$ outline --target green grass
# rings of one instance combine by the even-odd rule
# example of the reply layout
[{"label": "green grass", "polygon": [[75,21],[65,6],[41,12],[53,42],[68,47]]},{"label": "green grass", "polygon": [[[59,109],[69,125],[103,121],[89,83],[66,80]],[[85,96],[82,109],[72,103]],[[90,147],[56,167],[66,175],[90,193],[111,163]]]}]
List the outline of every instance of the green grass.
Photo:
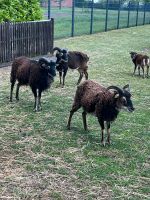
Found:
[{"label": "green grass", "polygon": [[100,128],[96,118],[90,115],[87,116],[89,129],[88,133],[83,130],[81,111],[80,109],[73,117],[70,131],[66,130],[66,125],[76,88],[76,83],[78,79],[78,72],[69,70],[66,79],[66,84],[64,88],[58,87],[60,78],[56,77],[51,89],[43,93],[42,100],[42,111],[38,113],[33,112],[34,99],[31,90],[27,87],[20,88],[20,101],[16,102],[10,103],[8,98],[10,86],[9,81],[10,67],[0,69],[0,83],[1,87],[0,96],[0,186],[1,199],[26,199],[59,200],[76,199],[85,200],[108,199],[124,199],[137,200],[150,199],[150,159],[149,155],[150,149],[149,139],[150,131],[150,79],[144,79],[138,76],[132,77],[133,67],[130,57],[129,52],[134,51],[140,52],[150,55],[150,48],[149,35],[150,25],[131,28],[108,32],[59,40],[55,40],[55,46],[65,47],[71,50],[80,50],[86,53],[90,56],[89,71],[89,78],[97,81],[105,86],[113,84],[121,87],[128,83],[130,84],[135,111],[134,113],[121,112],[116,120],[111,126],[111,136],[112,144],[103,148],[100,144]]},{"label": "green grass", "polygon": [[[55,39],[67,37],[71,37],[72,21],[72,9],[70,8],[63,8],[60,10],[57,8],[52,7],[51,10],[51,16],[54,18],[55,22],[54,29],[55,35]],[[75,8],[74,25],[74,35],[77,36],[85,34],[90,34],[91,13],[91,10],[84,9],[84,10],[80,8]],[[105,31],[106,10],[102,9],[94,9],[93,14],[93,33],[96,33]],[[108,10],[108,15],[107,30],[110,30],[117,29],[118,14],[118,10]],[[120,12],[119,28],[125,28],[127,27],[128,19],[128,11],[122,10]],[[130,15],[129,26],[136,26],[136,23],[137,11],[130,11]],[[138,16],[138,20],[137,25],[143,25],[144,12],[139,11]],[[145,23],[148,24],[149,22],[149,18],[150,12],[146,12],[145,17]],[[47,19],[47,9],[42,9],[44,14],[42,18]]]}]

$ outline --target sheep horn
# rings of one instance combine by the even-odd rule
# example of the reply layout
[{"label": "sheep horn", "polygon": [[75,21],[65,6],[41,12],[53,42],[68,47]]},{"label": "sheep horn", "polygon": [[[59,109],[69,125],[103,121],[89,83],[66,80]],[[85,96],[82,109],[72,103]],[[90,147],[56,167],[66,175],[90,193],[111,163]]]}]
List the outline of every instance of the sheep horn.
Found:
[{"label": "sheep horn", "polygon": [[117,91],[120,96],[123,96],[124,94],[122,90],[123,89],[118,88],[120,87],[114,86],[111,86],[107,87],[107,90],[113,89],[113,90]]},{"label": "sheep horn", "polygon": [[53,49],[53,53],[56,51],[61,52],[62,50],[58,47],[54,47]]}]

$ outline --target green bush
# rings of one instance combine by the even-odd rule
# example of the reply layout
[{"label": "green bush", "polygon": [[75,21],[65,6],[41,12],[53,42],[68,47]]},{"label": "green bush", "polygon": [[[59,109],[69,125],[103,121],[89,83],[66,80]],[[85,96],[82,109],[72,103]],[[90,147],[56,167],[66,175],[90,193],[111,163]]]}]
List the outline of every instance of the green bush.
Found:
[{"label": "green bush", "polygon": [[0,0],[0,22],[7,21],[14,21],[18,22],[25,21],[29,21],[40,20],[42,17],[42,15],[40,7],[39,0],[4,0]]}]

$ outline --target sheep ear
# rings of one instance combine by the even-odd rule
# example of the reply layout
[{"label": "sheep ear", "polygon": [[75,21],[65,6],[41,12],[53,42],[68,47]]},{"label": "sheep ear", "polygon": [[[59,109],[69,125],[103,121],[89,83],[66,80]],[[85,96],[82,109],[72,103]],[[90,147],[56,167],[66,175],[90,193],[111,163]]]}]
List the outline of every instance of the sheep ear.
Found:
[{"label": "sheep ear", "polygon": [[130,92],[130,88],[129,84],[128,84],[124,86],[123,89],[124,90],[128,91],[129,92]]}]

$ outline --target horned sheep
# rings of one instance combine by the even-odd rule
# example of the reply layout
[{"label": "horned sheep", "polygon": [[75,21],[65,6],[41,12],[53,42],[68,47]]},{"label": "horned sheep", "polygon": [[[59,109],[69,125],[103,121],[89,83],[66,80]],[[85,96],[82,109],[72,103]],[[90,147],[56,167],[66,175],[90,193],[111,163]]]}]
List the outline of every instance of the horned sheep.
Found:
[{"label": "horned sheep", "polygon": [[19,100],[19,90],[20,86],[25,85],[29,85],[31,88],[35,98],[34,110],[37,111],[41,110],[41,103],[40,101],[41,97],[41,93],[45,90],[49,88],[54,80],[54,76],[56,75],[55,64],[56,66],[56,60],[53,58],[40,58],[38,61],[29,59],[29,58],[23,56],[15,59],[12,64],[10,79],[11,85],[10,97],[10,101],[12,101],[13,95],[13,90],[16,80],[18,81],[17,87],[16,90],[16,99]]},{"label": "horned sheep", "polygon": [[102,134],[101,141],[102,144],[105,145],[104,136],[104,123],[106,120],[107,132],[107,143],[110,144],[110,122],[114,121],[117,117],[119,113],[119,112],[122,108],[126,108],[128,111],[132,112],[134,109],[131,99],[131,95],[129,91],[129,85],[124,86],[123,89],[118,88],[120,87],[114,86],[110,86],[106,88],[91,80],[87,80],[78,86],[76,92],[74,100],[68,121],[67,128],[70,129],[71,120],[73,115],[78,109],[82,107],[83,109],[82,115],[83,121],[84,129],[87,130],[87,126],[86,117],[87,113],[90,113],[95,115],[98,119],[99,123],[101,127]]},{"label": "horned sheep", "polygon": [[[60,85],[64,86],[65,84],[65,79],[68,69],[68,68],[73,69],[71,70],[77,69],[80,75],[79,80],[78,78],[77,86],[80,83],[83,77],[84,74],[85,76],[86,81],[88,78],[88,74],[87,70],[88,70],[87,62],[89,61],[89,57],[85,53],[78,51],[67,51],[66,49],[62,49],[58,47],[56,47],[53,49],[53,53],[57,52],[56,53],[57,60],[56,62],[57,66],[56,68],[58,72],[59,70],[60,84]],[[62,80],[62,76],[63,78],[63,83]]]}]

